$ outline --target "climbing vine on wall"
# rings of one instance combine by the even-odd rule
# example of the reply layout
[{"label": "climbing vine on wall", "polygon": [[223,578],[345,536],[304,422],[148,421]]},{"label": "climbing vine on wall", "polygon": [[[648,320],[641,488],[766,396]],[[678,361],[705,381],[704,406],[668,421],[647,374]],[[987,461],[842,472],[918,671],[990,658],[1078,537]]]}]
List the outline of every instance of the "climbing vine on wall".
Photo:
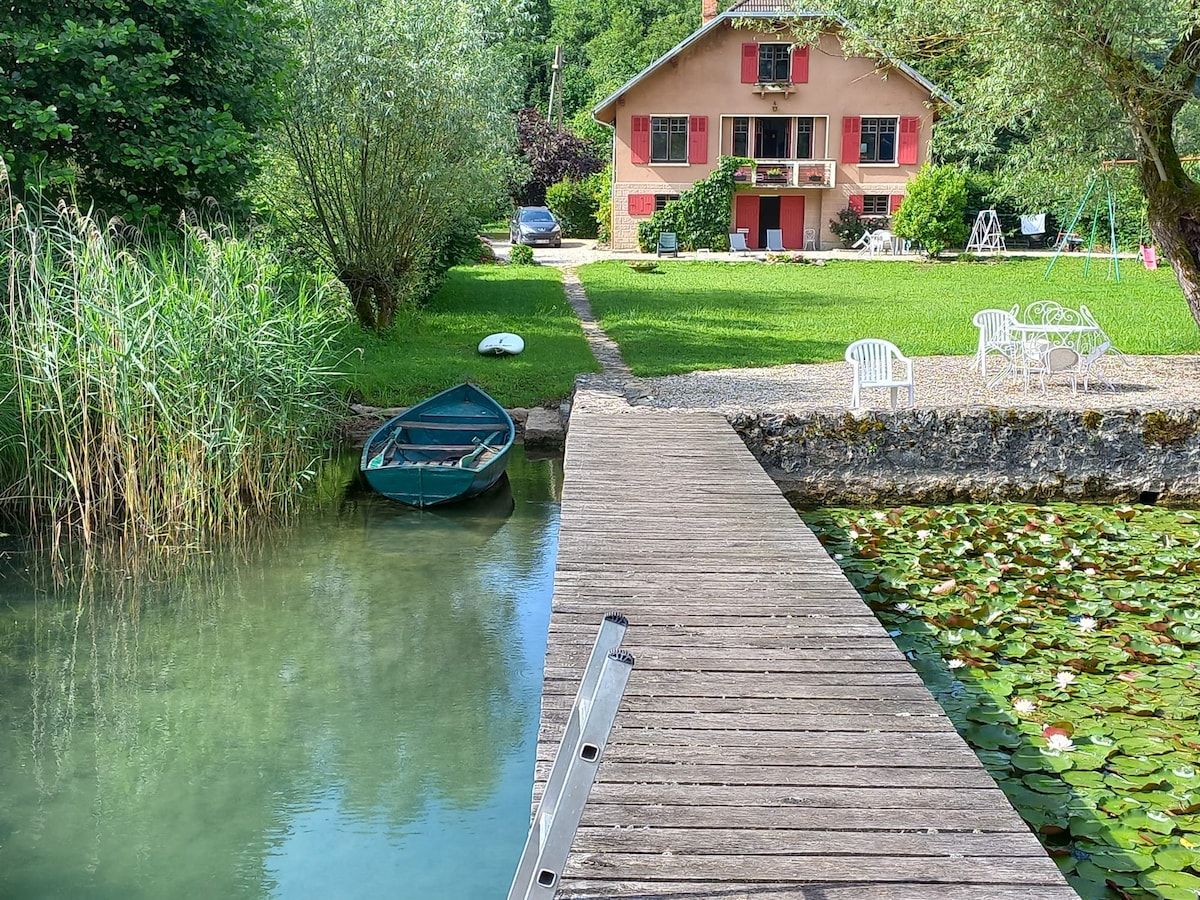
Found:
[{"label": "climbing vine on wall", "polygon": [[676,233],[681,249],[710,248],[714,250],[728,250],[728,233],[730,222],[732,199],[735,187],[734,174],[740,168],[755,165],[750,159],[724,156],[719,159],[717,167],[708,177],[699,181],[645,221],[639,223],[638,232],[639,245],[645,253],[655,249],[660,231]]}]

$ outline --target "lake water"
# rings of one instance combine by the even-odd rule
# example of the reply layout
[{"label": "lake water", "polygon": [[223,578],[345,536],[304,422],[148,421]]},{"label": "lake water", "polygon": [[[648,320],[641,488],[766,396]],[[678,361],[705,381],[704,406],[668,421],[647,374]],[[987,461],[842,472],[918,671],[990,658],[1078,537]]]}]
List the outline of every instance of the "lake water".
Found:
[{"label": "lake water", "polygon": [[482,900],[505,897],[528,828],[542,673],[557,538],[560,461],[529,461],[514,447],[507,487],[445,512],[409,510],[364,491],[352,491],[331,509],[234,551],[194,555],[168,574],[124,573],[116,563],[59,587],[29,557],[10,553],[0,586],[0,898],[436,898]]}]

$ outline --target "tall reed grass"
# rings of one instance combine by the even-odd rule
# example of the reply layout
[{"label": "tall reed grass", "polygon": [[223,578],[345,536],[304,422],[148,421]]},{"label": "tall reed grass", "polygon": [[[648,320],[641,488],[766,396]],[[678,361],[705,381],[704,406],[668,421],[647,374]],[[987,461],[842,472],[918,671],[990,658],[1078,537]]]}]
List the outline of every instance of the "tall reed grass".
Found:
[{"label": "tall reed grass", "polygon": [[187,225],[179,240],[148,247],[124,241],[113,227],[65,204],[52,209],[11,204],[2,228],[9,342],[0,369],[0,391],[10,382],[0,415],[0,476],[8,474],[7,508],[22,515],[34,532],[77,530],[86,540],[115,528],[123,535],[168,538],[226,530],[251,517],[288,511],[326,452],[336,398],[328,365],[330,338],[342,317],[320,288],[290,274],[268,249],[219,229]]}]

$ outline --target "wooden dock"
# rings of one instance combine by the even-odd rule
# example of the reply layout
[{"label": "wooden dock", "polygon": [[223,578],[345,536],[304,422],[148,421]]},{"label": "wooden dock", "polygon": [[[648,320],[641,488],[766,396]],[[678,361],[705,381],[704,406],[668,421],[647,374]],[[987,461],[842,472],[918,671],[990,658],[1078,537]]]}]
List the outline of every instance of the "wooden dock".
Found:
[{"label": "wooden dock", "polygon": [[623,612],[631,623],[623,645],[637,662],[573,848],[559,897],[752,900],[1078,900],[1058,871],[860,598],[723,418],[717,415],[588,404],[585,396],[573,412],[567,445],[558,556],[545,676],[535,805],[599,623],[607,611]]}]

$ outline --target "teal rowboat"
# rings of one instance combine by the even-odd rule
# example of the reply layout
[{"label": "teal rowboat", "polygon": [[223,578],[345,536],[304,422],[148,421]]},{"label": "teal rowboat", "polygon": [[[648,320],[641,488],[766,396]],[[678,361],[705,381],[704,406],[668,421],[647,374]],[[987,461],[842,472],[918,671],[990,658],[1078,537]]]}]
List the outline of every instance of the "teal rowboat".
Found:
[{"label": "teal rowboat", "polygon": [[506,410],[482,390],[466,382],[431,397],[384,423],[370,436],[363,449],[360,468],[371,488],[393,500],[417,507],[428,507],[474,497],[490,488],[503,476],[515,435],[514,423]]}]

